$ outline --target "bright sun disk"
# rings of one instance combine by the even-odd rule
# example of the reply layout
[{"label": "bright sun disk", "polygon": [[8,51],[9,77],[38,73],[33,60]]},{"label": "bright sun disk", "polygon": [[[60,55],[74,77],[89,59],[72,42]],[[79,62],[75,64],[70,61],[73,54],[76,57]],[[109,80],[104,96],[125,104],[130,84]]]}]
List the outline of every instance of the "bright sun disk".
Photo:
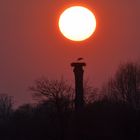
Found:
[{"label": "bright sun disk", "polygon": [[62,34],[67,38],[73,41],[82,41],[89,38],[94,32],[96,28],[96,19],[93,13],[88,9],[84,7],[80,6],[74,6],[67,9],[60,15],[59,22],[59,28]]}]

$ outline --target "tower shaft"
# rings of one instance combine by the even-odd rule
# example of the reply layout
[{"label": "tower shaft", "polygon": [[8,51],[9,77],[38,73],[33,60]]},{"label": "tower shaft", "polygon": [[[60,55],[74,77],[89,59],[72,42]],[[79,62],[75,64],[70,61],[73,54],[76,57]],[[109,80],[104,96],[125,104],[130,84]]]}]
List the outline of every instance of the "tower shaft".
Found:
[{"label": "tower shaft", "polygon": [[83,66],[87,65],[84,63],[72,63],[71,66],[74,67],[73,72],[74,72],[75,80],[75,110],[76,110],[78,111],[83,109],[84,105],[84,94],[83,81],[83,77],[84,73]]}]

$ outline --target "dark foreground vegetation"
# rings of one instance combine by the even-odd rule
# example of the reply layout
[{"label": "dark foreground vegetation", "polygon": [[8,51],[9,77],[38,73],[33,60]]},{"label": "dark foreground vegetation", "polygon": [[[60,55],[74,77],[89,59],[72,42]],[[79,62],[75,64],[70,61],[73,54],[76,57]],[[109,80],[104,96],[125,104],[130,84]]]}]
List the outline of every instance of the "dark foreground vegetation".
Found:
[{"label": "dark foreground vegetation", "polygon": [[140,68],[138,64],[129,63],[120,66],[115,76],[108,81],[100,90],[96,90],[96,89],[86,85],[85,90],[85,107],[80,111],[75,111],[74,106],[74,93],[73,89],[69,86],[65,80],[61,79],[60,81],[54,80],[49,80],[45,78],[40,79],[36,81],[34,85],[30,87],[31,92],[33,93],[33,97],[38,100],[38,103],[34,105],[28,104],[20,106],[18,109],[14,110],[12,107],[12,98],[4,94],[0,94],[0,140],[66,140],[101,140],[105,139],[110,140],[140,140]]}]

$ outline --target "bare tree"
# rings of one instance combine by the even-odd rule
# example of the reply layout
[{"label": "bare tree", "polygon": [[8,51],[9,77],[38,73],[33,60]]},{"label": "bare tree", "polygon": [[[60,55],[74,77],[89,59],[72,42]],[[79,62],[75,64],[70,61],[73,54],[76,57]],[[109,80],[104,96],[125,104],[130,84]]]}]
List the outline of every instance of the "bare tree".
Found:
[{"label": "bare tree", "polygon": [[91,87],[91,83],[90,85],[89,80],[86,80],[84,83],[84,100],[86,104],[89,104],[95,102],[97,99],[98,101],[98,89],[93,87],[92,85]]},{"label": "bare tree", "polygon": [[0,94],[0,117],[1,119],[5,119],[5,118],[9,117],[9,116],[12,112],[13,102],[12,97],[7,95],[8,94]]},{"label": "bare tree", "polygon": [[111,99],[117,100],[121,100],[131,105],[135,108],[139,108],[140,106],[140,65],[133,63],[125,63],[127,64],[120,65],[120,66],[114,77],[115,78],[111,78],[108,83],[104,86],[103,91],[104,92],[106,92]]},{"label": "bare tree", "polygon": [[44,77],[45,78],[42,78],[38,80],[36,80],[34,85],[28,88],[32,91],[33,95],[34,98],[40,101],[48,101],[54,104],[57,109],[60,110],[60,108],[63,109],[61,108],[65,109],[71,106],[73,102],[73,93],[74,91],[72,87],[62,78],[59,80],[50,80]]}]

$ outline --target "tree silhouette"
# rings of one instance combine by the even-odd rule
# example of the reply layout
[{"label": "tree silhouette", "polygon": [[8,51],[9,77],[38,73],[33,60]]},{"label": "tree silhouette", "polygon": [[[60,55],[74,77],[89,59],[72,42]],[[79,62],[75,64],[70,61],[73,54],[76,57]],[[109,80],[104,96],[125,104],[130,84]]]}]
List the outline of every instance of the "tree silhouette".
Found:
[{"label": "tree silhouette", "polygon": [[30,91],[32,91],[33,95],[34,98],[40,101],[44,102],[48,101],[47,102],[51,103],[55,106],[58,111],[63,110],[69,109],[68,108],[73,106],[73,96],[74,91],[72,87],[62,78],[59,80],[48,80],[48,79],[44,77],[40,79],[35,81],[35,84],[33,86],[29,87]]},{"label": "tree silhouette", "polygon": [[8,94],[0,94],[0,139],[4,139],[7,140],[11,133],[10,134],[11,130],[11,126],[10,123],[11,125],[11,120],[13,112],[13,102],[12,97],[7,95]]},{"label": "tree silhouette", "polygon": [[125,63],[127,64],[120,65],[120,66],[114,77],[109,80],[107,84],[106,84],[102,90],[103,93],[107,93],[106,95],[113,100],[120,100],[132,106],[136,109],[136,108],[140,108],[140,65],[133,63]]},{"label": "tree silhouette", "polygon": [[98,100],[99,96],[98,98],[98,88],[96,88],[90,85],[89,80],[86,80],[84,83],[84,100],[86,105],[90,104]]},{"label": "tree silhouette", "polygon": [[7,95],[8,94],[0,94],[0,118],[3,119],[4,119],[11,115],[11,114],[13,110],[13,102],[12,97]]}]

